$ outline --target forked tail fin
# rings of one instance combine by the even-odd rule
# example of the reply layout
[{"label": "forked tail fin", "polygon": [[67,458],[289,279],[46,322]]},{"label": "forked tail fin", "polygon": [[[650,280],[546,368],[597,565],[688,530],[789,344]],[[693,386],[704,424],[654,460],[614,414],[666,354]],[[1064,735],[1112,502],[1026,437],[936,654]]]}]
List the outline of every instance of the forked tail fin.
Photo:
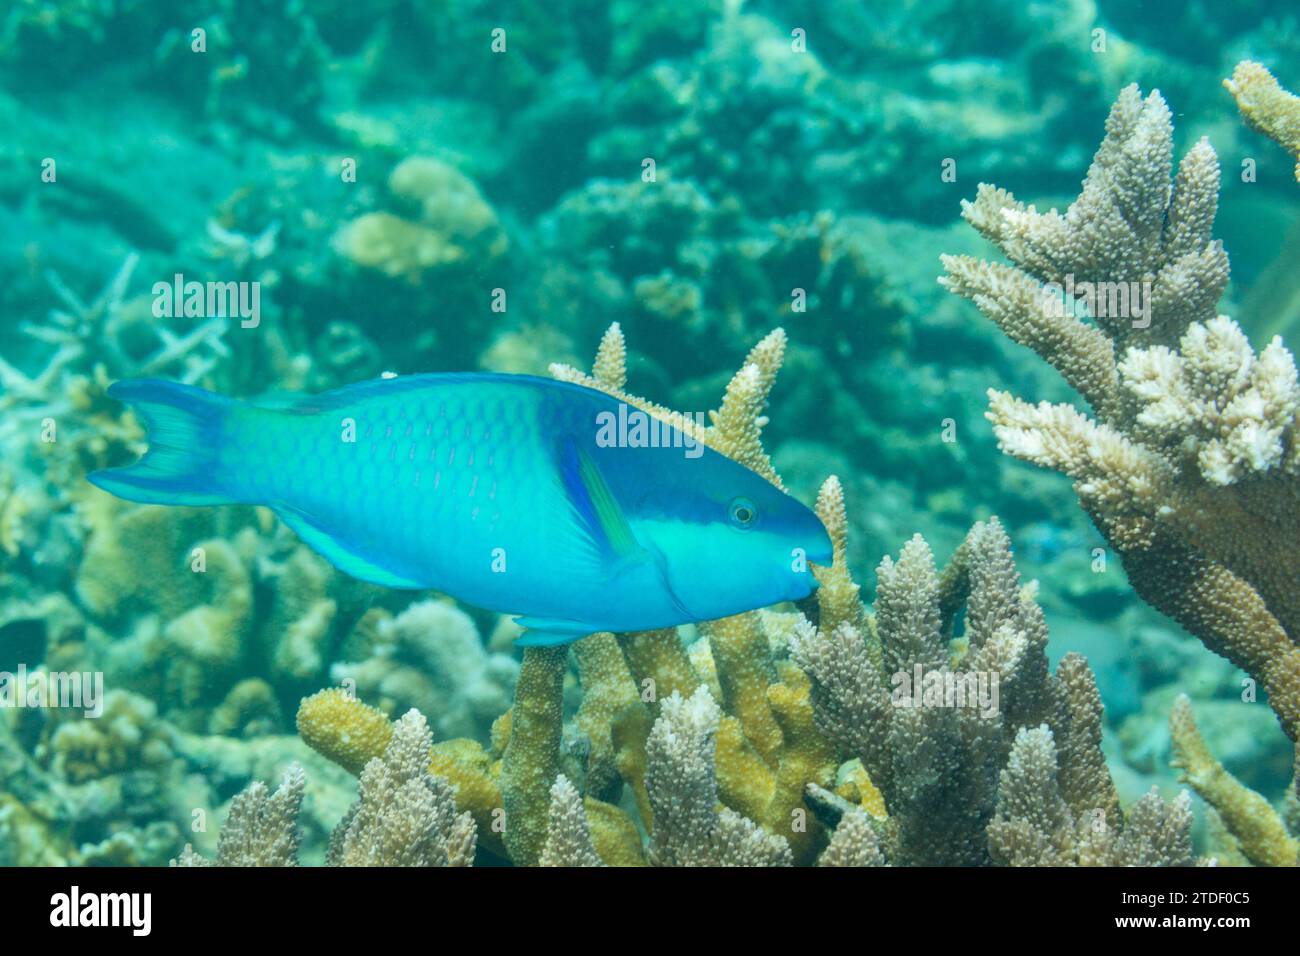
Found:
[{"label": "forked tail fin", "polygon": [[226,439],[226,418],[238,401],[196,387],[158,379],[136,379],[114,382],[106,394],[129,405],[144,424],[150,446],[140,461],[125,467],[96,471],[88,476],[89,482],[119,497],[136,502],[184,505],[203,505],[237,502],[238,496],[225,490],[217,457]]}]

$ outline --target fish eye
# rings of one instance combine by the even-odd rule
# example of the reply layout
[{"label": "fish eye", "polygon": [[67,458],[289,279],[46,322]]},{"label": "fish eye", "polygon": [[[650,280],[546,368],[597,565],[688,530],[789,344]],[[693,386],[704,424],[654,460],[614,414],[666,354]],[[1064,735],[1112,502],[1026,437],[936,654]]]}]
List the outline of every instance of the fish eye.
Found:
[{"label": "fish eye", "polygon": [[735,497],[728,506],[729,519],[732,525],[743,530],[752,527],[758,516],[757,510],[752,501],[744,497]]}]

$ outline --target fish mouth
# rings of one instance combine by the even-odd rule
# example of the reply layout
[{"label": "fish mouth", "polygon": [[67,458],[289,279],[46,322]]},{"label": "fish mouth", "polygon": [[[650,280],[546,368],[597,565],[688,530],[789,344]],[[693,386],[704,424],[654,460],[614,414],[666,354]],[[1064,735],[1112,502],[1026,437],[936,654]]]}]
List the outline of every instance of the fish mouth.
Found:
[{"label": "fish mouth", "polygon": [[683,617],[683,622],[697,622],[703,619],[691,611],[680,598],[673,585],[672,578],[666,557],[655,544],[651,543],[646,546],[646,550],[652,558],[665,591],[674,607]]}]

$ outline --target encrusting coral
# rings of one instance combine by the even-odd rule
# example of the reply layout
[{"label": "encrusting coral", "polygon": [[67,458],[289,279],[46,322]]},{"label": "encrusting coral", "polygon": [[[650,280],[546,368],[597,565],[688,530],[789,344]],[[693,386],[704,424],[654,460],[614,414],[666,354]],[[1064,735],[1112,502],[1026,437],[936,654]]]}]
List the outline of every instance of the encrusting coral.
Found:
[{"label": "encrusting coral", "polygon": [[[1010,336],[1057,368],[1093,408],[1093,419],[1068,404],[1034,406],[992,389],[988,416],[1005,453],[1069,474],[1084,508],[1121,557],[1137,594],[1259,681],[1289,738],[1300,734],[1300,572],[1294,544],[1300,537],[1300,393],[1294,359],[1277,337],[1257,355],[1235,322],[1214,312],[1228,275],[1226,254],[1212,235],[1220,171],[1212,147],[1202,139],[1184,157],[1171,187],[1172,129],[1169,110],[1157,92],[1143,99],[1135,86],[1123,90],[1107,121],[1107,132],[1078,198],[1065,214],[1040,212],[985,184],[963,211],[968,221],[1005,251],[1014,266],[944,256],[947,288],[971,299]],[[1129,308],[1116,308],[1119,290],[1129,290]],[[1088,301],[1077,303],[1067,291],[1072,287]]]}]

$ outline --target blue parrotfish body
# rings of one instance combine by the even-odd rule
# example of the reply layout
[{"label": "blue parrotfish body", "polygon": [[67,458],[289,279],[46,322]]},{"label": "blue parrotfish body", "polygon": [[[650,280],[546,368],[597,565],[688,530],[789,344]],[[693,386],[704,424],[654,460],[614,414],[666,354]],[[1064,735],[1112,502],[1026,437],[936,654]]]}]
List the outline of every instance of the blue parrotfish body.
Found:
[{"label": "blue parrotfish body", "polygon": [[115,382],[107,394],[132,406],[148,430],[150,449],[135,465],[92,473],[93,484],[131,501],[181,505],[266,504],[313,549],[351,576],[394,588],[437,589],[473,605],[518,616],[525,644],[561,644],[598,631],[637,631],[714,619],[810,594],[816,585],[807,562],[829,563],[832,543],[814,512],[760,476],[656,419],[661,439],[652,445],[621,433],[630,408],[611,395],[581,386],[521,375],[467,373],[418,375],[370,381],[276,405],[240,401],[174,382],[144,379]]}]

